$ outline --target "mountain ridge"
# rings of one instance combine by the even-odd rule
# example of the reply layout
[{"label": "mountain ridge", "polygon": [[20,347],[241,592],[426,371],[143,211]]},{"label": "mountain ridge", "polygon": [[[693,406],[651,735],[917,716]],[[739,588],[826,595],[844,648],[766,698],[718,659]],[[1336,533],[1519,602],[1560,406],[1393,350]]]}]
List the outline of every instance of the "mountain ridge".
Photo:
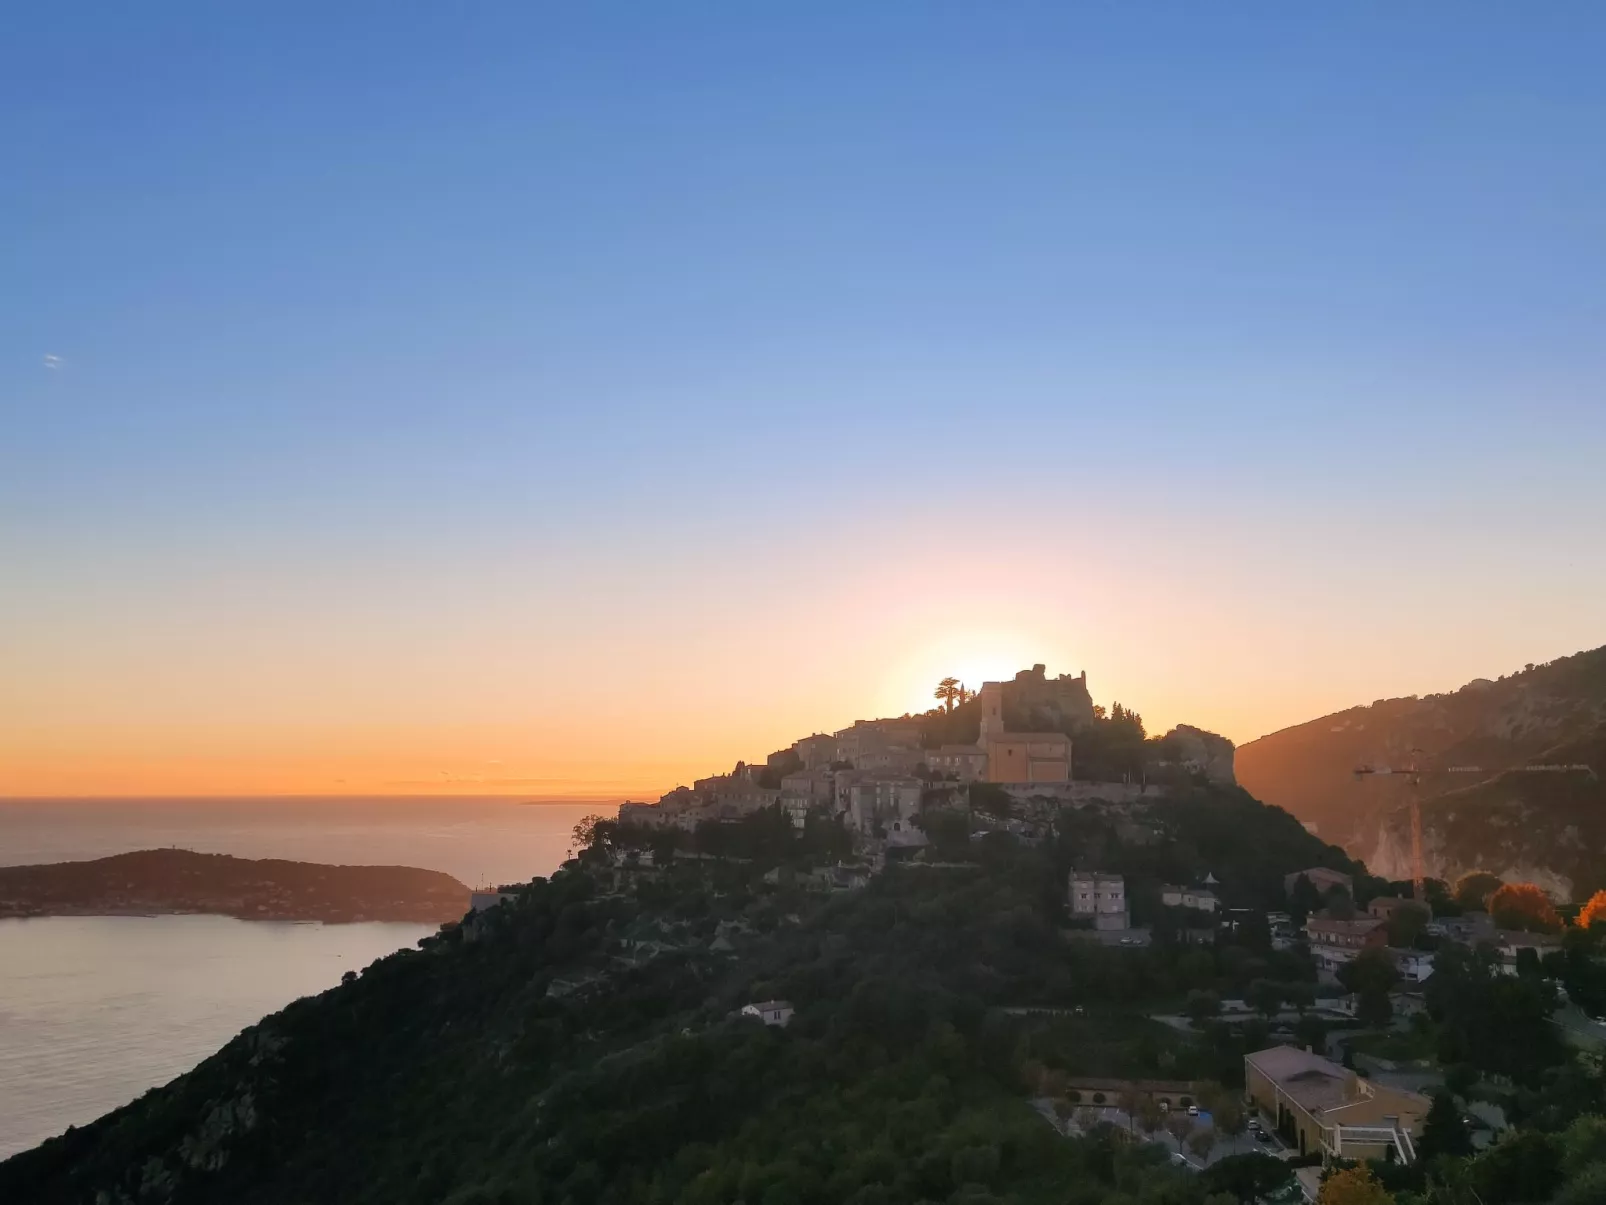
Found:
[{"label": "mountain ridge", "polygon": [[[1537,776],[1521,767],[1561,755],[1570,744],[1584,741],[1598,773],[1606,758],[1591,741],[1606,720],[1606,645],[1492,680],[1479,678],[1450,693],[1376,700],[1283,729],[1237,748],[1236,768],[1240,782],[1257,797],[1284,808],[1382,873],[1409,874],[1408,806],[1413,792],[1423,805],[1425,862],[1429,874],[1452,877],[1462,869],[1489,869],[1506,875],[1546,881],[1550,889],[1571,894],[1579,881],[1594,882],[1606,869],[1587,859],[1553,866],[1536,844],[1521,848],[1496,840],[1481,842],[1463,825],[1454,837],[1434,827],[1454,812],[1432,806],[1432,801],[1492,783],[1514,771],[1519,777],[1482,796],[1485,816],[1497,830],[1525,797],[1542,801],[1555,795],[1527,781]],[[1355,774],[1362,767],[1380,770],[1419,769],[1415,786],[1408,774]],[[1583,787],[1586,797],[1606,800],[1597,782]]]}]

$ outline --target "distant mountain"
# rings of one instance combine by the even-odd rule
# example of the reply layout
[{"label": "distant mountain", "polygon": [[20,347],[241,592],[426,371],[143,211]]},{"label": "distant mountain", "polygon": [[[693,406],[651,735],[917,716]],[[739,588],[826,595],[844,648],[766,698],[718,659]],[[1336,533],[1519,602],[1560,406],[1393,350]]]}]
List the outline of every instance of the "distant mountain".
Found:
[{"label": "distant mountain", "polygon": [[[1557,895],[1572,895],[1606,877],[1606,842],[1584,838],[1596,822],[1590,808],[1606,811],[1606,790],[1600,778],[1581,771],[1531,770],[1532,765],[1589,765],[1598,777],[1606,768],[1606,646],[1492,680],[1479,679],[1449,694],[1381,700],[1274,733],[1237,749],[1238,780],[1255,796],[1284,808],[1385,875],[1408,876],[1410,856],[1407,802],[1413,789],[1423,803],[1425,863],[1428,873],[1448,878],[1473,867],[1545,882]],[[1399,769],[1412,764],[1423,771],[1415,788],[1399,774],[1354,774],[1358,767]]]},{"label": "distant mountain", "polygon": [[213,913],[246,919],[342,922],[375,920],[435,923],[460,919],[469,906],[470,889],[450,876],[434,870],[389,866],[342,866],[279,860],[254,860],[174,849],[141,851],[89,861],[0,868],[0,917],[143,913]]}]

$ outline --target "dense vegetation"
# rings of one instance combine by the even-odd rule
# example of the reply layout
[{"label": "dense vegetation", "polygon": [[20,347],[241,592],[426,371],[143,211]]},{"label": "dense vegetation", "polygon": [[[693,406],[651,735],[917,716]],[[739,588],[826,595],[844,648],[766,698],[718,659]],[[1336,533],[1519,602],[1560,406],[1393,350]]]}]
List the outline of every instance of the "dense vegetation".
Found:
[{"label": "dense vegetation", "polygon": [[[1064,1088],[1068,1075],[1197,1081],[1230,1117],[1246,1051],[1271,1044],[1281,1008],[1298,1008],[1297,1041],[1322,1042],[1310,960],[1299,950],[1273,950],[1264,925],[1247,923],[1192,945],[1185,920],[1157,911],[1152,947],[1111,949],[1067,930],[1065,873],[1092,861],[1126,869],[1140,885],[1216,872],[1228,897],[1257,908],[1284,904],[1282,876],[1333,855],[1290,817],[1231,790],[1200,787],[1193,795],[1138,809],[1062,811],[1049,838],[1032,844],[949,815],[936,865],[892,865],[858,891],[811,891],[808,871],[846,853],[846,834],[823,816],[797,831],[778,808],[674,837],[597,820],[582,827],[579,859],[509,903],[475,916],[255,1025],[194,1071],[109,1116],[0,1165],[0,1200],[44,1205],[410,1203],[421,1205],[823,1205],[918,1202],[1120,1205],[1246,1205],[1288,1188],[1288,1167],[1258,1155],[1228,1157],[1199,1175],[1095,1119],[1067,1138],[1050,1119],[1080,1111]],[[1447,1097],[1414,1169],[1385,1169],[1380,1193],[1462,1205],[1459,1186],[1476,1185],[1482,1201],[1585,1201],[1604,1174],[1577,1117],[1602,1109],[1601,1074],[1570,1056],[1547,1022],[1557,978],[1572,988],[1598,975],[1593,932],[1573,929],[1545,975],[1537,960],[1515,977],[1497,974],[1487,954],[1443,955],[1443,977],[1414,1031],[1433,1043],[1463,1093],[1481,1076],[1509,1081],[1508,1110],[1527,1128],[1473,1159]],[[797,1011],[785,1030],[739,1015],[745,1003],[789,999]],[[1229,1024],[1218,1015],[1224,998],[1245,998],[1262,1016]],[[1192,1015],[1194,1029],[1147,1019],[1157,1011]],[[1497,1195],[1513,1182],[1543,1196]]]},{"label": "dense vegetation", "polygon": [[[1251,948],[1116,950],[1064,938],[1063,874],[1078,851],[1073,837],[1030,848],[999,834],[972,843],[970,867],[892,867],[858,892],[812,893],[765,872],[833,857],[830,832],[793,833],[778,811],[720,827],[724,855],[670,858],[668,869],[632,869],[617,826],[591,825],[581,862],[522,891],[518,899],[371,966],[361,976],[262,1021],[188,1075],[95,1123],[0,1165],[0,1200],[38,1202],[575,1202],[1105,1201],[1114,1198],[1201,1203],[1207,1183],[1107,1135],[1067,1140],[1029,1103],[1035,1070],[1238,1077],[1245,1042],[1265,1039],[1215,1026],[1196,1040],[1134,1015],[1141,1002],[1178,1001],[1189,991],[1242,992],[1259,978],[1309,976],[1306,965]],[[786,997],[798,1007],[790,1028],[775,1030],[736,1015],[744,1003]],[[1287,819],[1263,808],[1250,836],[1275,835]],[[1081,1017],[1018,1015],[1021,1006],[1083,1011]],[[1195,819],[1194,839],[1212,849],[1212,824]]]}]

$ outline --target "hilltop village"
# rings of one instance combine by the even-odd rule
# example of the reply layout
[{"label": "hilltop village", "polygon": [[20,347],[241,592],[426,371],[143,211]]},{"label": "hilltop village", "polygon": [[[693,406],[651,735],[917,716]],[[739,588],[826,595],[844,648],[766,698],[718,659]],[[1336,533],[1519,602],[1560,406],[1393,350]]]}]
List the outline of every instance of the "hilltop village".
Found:
[{"label": "hilltop village", "polygon": [[657,803],[625,802],[618,811],[620,823],[691,830],[707,821],[731,821],[769,807],[780,807],[800,829],[811,812],[840,817],[867,852],[927,844],[917,820],[923,810],[959,807],[979,812],[987,802],[1012,801],[1016,831],[1028,833],[1061,805],[1086,802],[1125,803],[1164,796],[1167,783],[1199,775],[1226,786],[1233,783],[1233,746],[1226,738],[1183,726],[1127,759],[1099,758],[1079,774],[1074,752],[1081,738],[1107,745],[1102,727],[1136,728],[1139,746],[1144,743],[1140,719],[1116,705],[1113,717],[1093,703],[1084,673],[1049,677],[1040,663],[1004,682],[986,682],[974,695],[951,679],[938,686],[949,706],[918,716],[862,720],[833,733],[808,735],[757,763],[739,763],[730,773],[706,777],[666,793]]}]

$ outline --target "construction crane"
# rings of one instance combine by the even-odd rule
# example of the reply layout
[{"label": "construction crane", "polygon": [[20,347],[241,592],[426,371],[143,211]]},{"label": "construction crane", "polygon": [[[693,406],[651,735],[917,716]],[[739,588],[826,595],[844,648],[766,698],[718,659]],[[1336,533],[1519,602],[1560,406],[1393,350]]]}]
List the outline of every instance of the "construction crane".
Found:
[{"label": "construction crane", "polygon": [[1419,787],[1423,771],[1415,764],[1415,756],[1424,752],[1419,749],[1411,749],[1412,765],[1397,769],[1386,766],[1363,765],[1353,771],[1358,780],[1364,775],[1387,776],[1398,774],[1404,775],[1412,791],[1409,799],[1413,895],[1416,900],[1425,902],[1425,877],[1423,863],[1420,801],[1415,789]]},{"label": "construction crane", "polygon": [[[1381,776],[1402,775],[1412,790],[1409,800],[1413,894],[1417,900],[1425,902],[1425,879],[1422,848],[1422,826],[1420,800],[1416,790],[1425,774],[1475,774],[1480,776],[1491,773],[1476,765],[1453,766],[1438,770],[1417,766],[1416,757],[1425,752],[1417,747],[1408,751],[1411,756],[1411,764],[1403,767],[1365,765],[1357,767],[1354,772],[1357,780],[1366,775]],[[1586,764],[1531,764],[1512,768],[1532,772],[1584,772],[1592,778],[1598,777],[1593,768]]]}]

